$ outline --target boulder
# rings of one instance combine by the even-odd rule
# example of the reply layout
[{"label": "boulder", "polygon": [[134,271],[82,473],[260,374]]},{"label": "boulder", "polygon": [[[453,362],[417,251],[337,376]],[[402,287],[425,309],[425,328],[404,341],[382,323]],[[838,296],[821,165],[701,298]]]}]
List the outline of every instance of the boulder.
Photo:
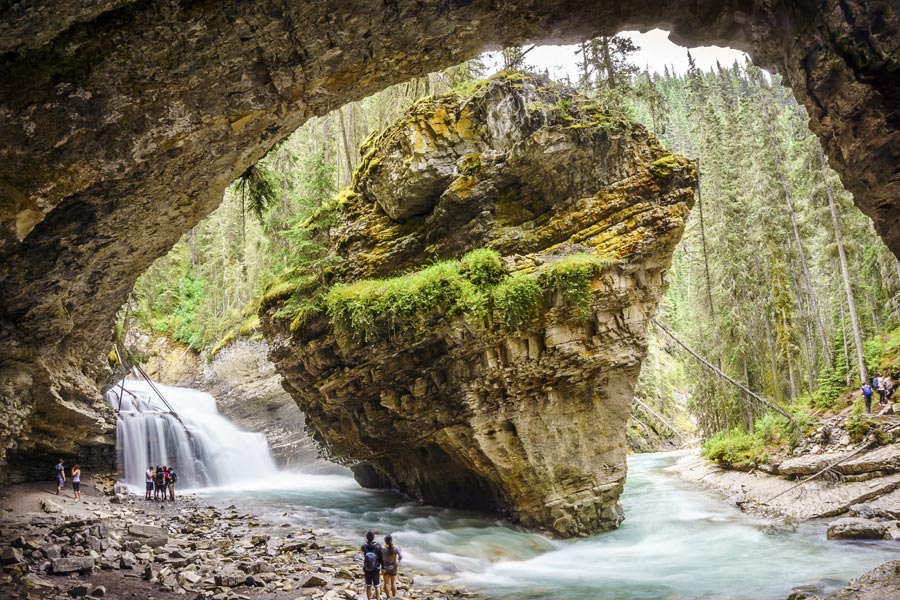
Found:
[{"label": "boulder", "polygon": [[153,548],[158,548],[164,546],[168,541],[168,530],[162,527],[147,525],[131,525],[127,532],[127,537]]},{"label": "boulder", "polygon": [[0,563],[5,564],[10,564],[21,563],[24,561],[24,557],[23,553],[20,549],[12,547],[4,547],[0,552]]},{"label": "boulder", "polygon": [[85,597],[89,594],[93,587],[90,583],[80,583],[69,589],[67,593],[70,597],[77,598]]},{"label": "boulder", "polygon": [[829,600],[893,600],[899,597],[898,590],[900,590],[900,559],[884,563],[863,575],[850,581],[847,587],[833,595],[829,596]]},{"label": "boulder", "polygon": [[330,584],[329,580],[319,575],[311,574],[304,578],[300,584],[300,587],[305,588],[323,587]]},{"label": "boulder", "polygon": [[[667,283],[666,273],[693,201],[696,172],[692,163],[666,151],[643,127],[607,116],[587,98],[539,77],[504,74],[477,85],[471,95],[450,95],[419,101],[404,117],[364,143],[353,186],[340,193],[324,210],[332,221],[318,241],[339,261],[324,284],[317,279],[284,286],[264,299],[261,320],[272,358],[311,426],[333,455],[353,463],[356,480],[368,487],[396,487],[428,503],[501,511],[518,522],[565,538],[616,528],[624,517],[619,502],[626,471],[626,429],[634,387],[647,346],[647,327]],[[281,309],[291,296],[305,298],[297,314]],[[564,290],[558,283],[572,274],[578,282]]]},{"label": "boulder", "polygon": [[883,539],[886,528],[884,523],[867,519],[855,517],[848,517],[839,519],[829,524],[827,532],[827,538],[831,540],[872,540]]},{"label": "boulder", "polygon": [[51,560],[51,570],[53,574],[63,574],[75,572],[87,573],[93,570],[95,565],[94,557],[82,557],[68,556],[70,557],[59,558]]}]

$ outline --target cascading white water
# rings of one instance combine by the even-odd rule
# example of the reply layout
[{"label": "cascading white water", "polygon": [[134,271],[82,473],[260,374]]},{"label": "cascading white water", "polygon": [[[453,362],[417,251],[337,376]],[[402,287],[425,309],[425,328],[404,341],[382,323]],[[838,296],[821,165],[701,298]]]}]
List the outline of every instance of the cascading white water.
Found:
[{"label": "cascading white water", "polygon": [[197,390],[154,384],[177,415],[173,415],[147,381],[125,379],[124,388],[116,386],[107,392],[106,401],[118,411],[117,428],[117,451],[122,480],[127,486],[144,490],[144,473],[149,465],[175,466],[180,489],[228,485],[274,475],[277,470],[263,434],[244,432],[219,413],[213,396]]}]

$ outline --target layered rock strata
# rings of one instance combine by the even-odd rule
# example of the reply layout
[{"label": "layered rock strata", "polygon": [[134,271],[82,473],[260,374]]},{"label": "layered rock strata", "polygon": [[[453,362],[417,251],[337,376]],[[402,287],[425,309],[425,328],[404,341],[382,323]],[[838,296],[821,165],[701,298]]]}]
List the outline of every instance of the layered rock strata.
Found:
[{"label": "layered rock strata", "polygon": [[113,319],[137,276],[219,203],[225,186],[305,120],[401,80],[469,59],[485,48],[533,42],[575,42],[623,29],[665,27],[683,44],[717,44],[748,50],[756,63],[779,70],[805,106],[835,168],[894,253],[900,252],[898,169],[900,142],[898,119],[898,14],[895,2],[858,0],[703,2],[660,0],[605,2],[575,0],[363,2],[331,1],[183,2],[179,0],[24,0],[0,3],[0,401],[5,409],[0,426],[0,462],[8,448],[16,447],[10,465],[30,460],[51,462],[57,452],[80,452],[84,437],[112,432],[112,421],[97,391]]},{"label": "layered rock strata", "polygon": [[363,485],[397,487],[429,503],[501,510],[518,522],[563,536],[586,535],[617,526],[623,517],[618,501],[625,478],[625,431],[633,390],[645,351],[647,322],[666,286],[666,273],[692,203],[696,173],[691,163],[662,149],[641,126],[617,121],[574,92],[528,76],[502,75],[479,86],[472,96],[428,98],[414,105],[406,117],[367,141],[353,188],[344,191],[308,225],[342,262],[305,281],[277,285],[264,301],[262,320],[272,358],[315,431],[336,456],[349,460]]}]

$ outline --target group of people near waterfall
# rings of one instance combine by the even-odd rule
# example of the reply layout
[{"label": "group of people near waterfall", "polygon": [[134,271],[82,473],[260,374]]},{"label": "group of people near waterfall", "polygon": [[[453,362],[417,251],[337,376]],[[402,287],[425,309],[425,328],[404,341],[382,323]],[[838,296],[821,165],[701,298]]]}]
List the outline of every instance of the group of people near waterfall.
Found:
[{"label": "group of people near waterfall", "polygon": [[[175,501],[175,485],[177,482],[177,474],[174,467],[149,465],[145,474],[146,488],[146,493],[145,500],[166,501],[168,492],[168,501]],[[151,493],[154,495],[151,499]]]},{"label": "group of people near waterfall", "polygon": [[402,556],[399,547],[395,546],[391,535],[385,535],[384,540],[384,546],[376,542],[374,532],[370,531],[366,533],[366,542],[361,546],[363,561],[363,570],[366,588],[366,595],[368,600],[372,600],[373,592],[375,600],[380,600],[380,577],[383,577],[385,597],[397,597],[397,577],[400,563]]},{"label": "group of people near waterfall", "polygon": [[[64,464],[64,460],[60,458],[58,460],[54,470],[57,483],[57,488],[56,495],[60,495],[65,486],[66,480],[66,474]],[[81,499],[80,487],[81,477],[81,471],[80,466],[77,464],[71,468],[71,477],[75,501]]]},{"label": "group of people near waterfall", "polygon": [[863,383],[861,389],[863,396],[867,413],[871,413],[871,409],[873,394],[877,393],[879,397],[879,405],[885,405],[891,402],[894,393],[896,376],[892,377],[887,375],[878,374],[872,379],[871,384],[867,381]]}]

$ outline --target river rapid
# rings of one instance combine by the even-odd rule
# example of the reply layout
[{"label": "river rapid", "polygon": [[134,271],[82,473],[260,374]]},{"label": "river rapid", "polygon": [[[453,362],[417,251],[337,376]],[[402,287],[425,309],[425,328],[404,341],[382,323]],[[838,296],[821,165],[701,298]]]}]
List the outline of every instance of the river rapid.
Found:
[{"label": "river rapid", "polygon": [[[235,487],[201,490],[201,495],[236,504],[270,522],[318,528],[350,544],[359,545],[366,530],[373,529],[380,537],[391,532],[404,554],[403,565],[431,583],[444,580],[464,585],[488,598],[500,600],[550,598],[578,600],[686,600],[691,599],[784,600],[794,588],[823,593],[844,587],[848,580],[898,556],[896,547],[886,542],[827,542],[824,524],[805,523],[795,527],[746,515],[715,493],[703,490],[664,470],[679,457],[672,453],[629,456],[629,474],[622,501],[627,517],[621,529],[579,541],[552,540],[487,515],[420,505],[394,492],[361,489],[349,475],[288,472]],[[286,529],[272,529],[273,534],[282,534]]]}]

